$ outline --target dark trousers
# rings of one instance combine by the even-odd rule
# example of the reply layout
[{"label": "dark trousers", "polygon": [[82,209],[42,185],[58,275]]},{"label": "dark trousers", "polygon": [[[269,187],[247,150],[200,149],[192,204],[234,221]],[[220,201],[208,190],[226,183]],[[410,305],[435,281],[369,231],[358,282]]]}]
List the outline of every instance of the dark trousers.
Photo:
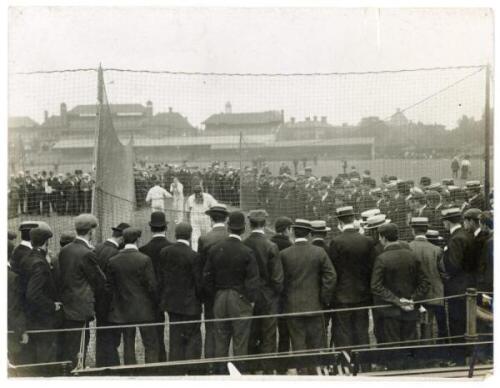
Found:
[{"label": "dark trousers", "polygon": [[[128,327],[121,329],[112,329],[113,341],[114,348],[117,350],[120,344],[122,335],[123,337],[123,350],[124,364],[127,365],[137,364],[137,361],[135,351],[135,347],[136,327]],[[146,327],[139,327],[144,348],[145,356],[145,363],[153,363],[158,362],[158,351],[159,347],[158,340],[157,331],[155,326],[150,326]],[[114,323],[117,324],[128,324],[130,323]]]},{"label": "dark trousers", "polygon": [[[368,327],[369,323],[368,310],[360,310],[340,312],[334,312],[332,319],[332,336],[335,348],[355,345],[369,345]],[[357,304],[335,304],[336,309],[366,306],[363,304],[355,303]]]},{"label": "dark trousers", "polygon": [[383,320],[383,315],[380,311],[380,309],[372,309],[373,325],[374,335],[377,342],[377,344],[382,344],[386,341],[384,339]]},{"label": "dark trousers", "polygon": [[[248,354],[256,354],[275,353],[277,349],[277,343],[276,339],[277,329],[277,320],[276,316],[271,318],[253,319],[251,322],[251,327]],[[278,310],[277,300],[267,300],[264,298],[259,298],[256,302],[253,311],[253,315],[264,315],[277,314]]]},{"label": "dark trousers", "polygon": [[52,194],[45,193],[43,194],[42,195],[42,215],[50,215],[50,197],[48,197]]},{"label": "dark trousers", "polygon": [[[239,320],[224,321],[215,323],[215,357],[227,357],[229,352],[229,346],[232,338],[233,342],[233,352],[235,356],[245,355],[248,354],[248,346],[251,324],[251,319],[243,319]],[[252,315],[252,306],[245,297],[236,291],[231,289],[219,290],[216,295],[214,305],[214,317],[218,319],[225,318],[246,317]]]},{"label": "dark trousers", "polygon": [[[164,335],[165,325],[160,325],[152,327],[156,330],[158,341],[158,362],[163,362],[167,361],[167,356],[166,352]],[[160,322],[163,323],[165,322],[165,315],[163,311],[157,311],[157,315],[156,322]]]},{"label": "dark trousers", "polygon": [[[326,347],[326,330],[323,315],[316,315],[310,316],[291,317],[287,320],[293,351],[312,349],[320,349]],[[303,369],[299,369],[299,374],[314,373],[312,369],[307,370]],[[319,359],[316,365],[320,365]]]},{"label": "dark trousers", "polygon": [[36,364],[53,362],[57,361],[57,335],[54,333],[37,333],[33,334],[29,334],[28,350],[29,352],[30,363]]},{"label": "dark trousers", "polygon": [[[169,361],[201,359],[201,336],[200,323],[190,323],[188,324],[180,324],[170,325],[169,348]],[[200,320],[200,315],[186,315],[169,312],[169,323],[197,320]]]},{"label": "dark trousers", "polygon": [[[113,329],[96,329],[96,353],[95,357],[96,363],[96,367],[113,366],[120,365],[119,355],[115,346],[114,345],[114,336]],[[96,319],[96,327],[102,327],[109,326],[113,325],[113,324],[101,319]]]},{"label": "dark trousers", "polygon": [[30,358],[31,354],[31,350],[28,345],[29,344],[24,345],[20,343],[20,337],[18,333],[8,333],[8,360],[11,364],[16,365],[28,364],[32,362]]},{"label": "dark trousers", "polygon": [[[290,348],[290,337],[289,333],[287,319],[289,319],[285,317],[281,317],[277,319],[278,333],[278,353],[284,353],[289,352]],[[278,373],[282,374],[286,373],[287,369],[284,364],[279,370],[278,368]]]},{"label": "dark trousers", "polygon": [[[84,336],[83,359],[85,365],[86,355],[90,337],[90,330],[79,330],[77,331],[73,331],[63,332],[63,336],[62,343],[63,348],[62,353],[63,361],[71,361],[74,369],[78,365],[78,361],[81,345],[82,334]],[[89,326],[88,322],[84,321],[65,320],[62,328],[80,328],[78,329],[88,328]]]},{"label": "dark trousers", "polygon": [[[383,319],[384,337],[386,342],[396,342],[409,341],[417,339],[417,320],[404,320],[392,317],[384,317]],[[414,358],[411,357],[410,351],[407,356],[401,356],[399,359],[386,363],[390,366],[397,369],[409,369],[414,362]],[[405,346],[405,344],[401,344],[387,345],[385,346]],[[416,344],[410,342],[408,345]]]},{"label": "dark trousers", "polygon": [[[422,339],[430,339],[436,337],[448,337],[448,332],[445,309],[443,305],[433,305],[425,304],[424,307],[428,311],[428,315],[429,321],[425,328],[422,332]],[[433,323],[434,318],[436,321],[438,331],[437,335],[433,335],[432,331]],[[443,343],[448,342],[445,340],[438,340],[438,343]]]},{"label": "dark trousers", "polygon": [[[215,322],[205,322],[204,327],[205,326],[204,352],[204,358],[215,358]],[[213,305],[214,305],[213,301],[209,301],[211,302],[204,303],[204,319],[214,319]]]},{"label": "dark trousers", "polygon": [[[450,336],[464,336],[466,329],[466,305],[465,298],[457,298],[453,299],[448,299],[448,315]],[[463,364],[465,361],[465,357],[466,355],[463,349],[450,349],[450,356],[453,361],[459,364]],[[458,338],[451,339],[451,343],[457,343],[464,342],[464,337]]]}]

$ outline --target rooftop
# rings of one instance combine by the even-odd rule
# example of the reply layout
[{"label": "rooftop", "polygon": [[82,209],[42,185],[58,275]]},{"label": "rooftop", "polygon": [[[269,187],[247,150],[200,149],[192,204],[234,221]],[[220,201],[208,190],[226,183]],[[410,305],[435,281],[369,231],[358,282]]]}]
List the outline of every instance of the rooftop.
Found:
[{"label": "rooftop", "polygon": [[266,111],[264,112],[258,112],[236,113],[223,113],[213,114],[203,122],[206,125],[227,125],[250,124],[257,124],[278,123],[282,122],[282,111]]}]

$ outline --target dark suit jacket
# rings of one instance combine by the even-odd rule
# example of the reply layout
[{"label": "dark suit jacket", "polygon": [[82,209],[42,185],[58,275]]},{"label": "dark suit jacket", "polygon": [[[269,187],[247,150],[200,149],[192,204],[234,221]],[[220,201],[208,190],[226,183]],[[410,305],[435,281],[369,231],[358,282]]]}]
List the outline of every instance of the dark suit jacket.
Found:
[{"label": "dark suit jacket", "polygon": [[371,279],[371,288],[375,305],[390,304],[394,305],[393,307],[377,309],[383,316],[392,317],[397,317],[404,320],[410,320],[417,319],[418,315],[418,308],[411,312],[403,312],[400,307],[400,298],[410,299],[415,301],[423,299],[429,287],[429,282],[422,270],[420,261],[412,251],[404,248],[403,248],[399,242],[385,247],[384,252],[376,258]]},{"label": "dark suit jacket", "polygon": [[284,277],[284,312],[299,312],[320,310],[329,305],[331,301],[333,291],[335,287],[337,276],[334,268],[324,249],[313,245],[307,242],[299,242],[280,252],[279,257],[283,265]]},{"label": "dark suit jacket", "polygon": [[[227,238],[229,234],[228,233],[225,226],[219,226],[214,228],[205,235],[200,237],[198,241],[198,252],[200,256],[200,268],[203,272],[203,270],[207,261],[208,253],[211,248],[216,244]],[[201,296],[204,303],[213,304],[213,290],[208,290],[203,287],[203,292]]]},{"label": "dark suit jacket", "polygon": [[62,248],[59,254],[59,261],[61,289],[61,300],[64,306],[64,312],[66,319],[78,321],[85,321],[92,320],[95,314],[95,294],[100,294],[104,292],[105,288],[105,277],[97,262],[96,254],[89,248],[85,242],[77,238],[72,242]]},{"label": "dark suit jacket", "polygon": [[254,252],[259,270],[260,284],[260,296],[268,303],[269,303],[278,298],[283,289],[283,271],[282,264],[278,257],[279,251],[277,246],[266,238],[263,234],[254,232],[242,242]]},{"label": "dark suit jacket", "polygon": [[372,300],[370,285],[375,255],[374,244],[372,239],[359,233],[354,229],[347,229],[333,239],[330,245],[330,257],[337,274],[337,285],[334,297],[334,303],[365,303],[370,304]]},{"label": "dark suit jacket", "polygon": [[170,246],[173,244],[165,237],[157,236],[152,238],[148,243],[140,247],[139,250],[142,253],[146,254],[151,259],[153,267],[155,272],[155,276],[158,278],[160,274],[159,272],[160,264],[160,253],[162,249],[168,246]]},{"label": "dark suit jacket", "polygon": [[473,236],[461,227],[452,233],[444,250],[444,256],[443,261],[445,270],[448,278],[445,282],[445,295],[451,295],[464,293],[468,287],[473,286],[473,271],[470,269],[473,268]]},{"label": "dark suit jacket", "polygon": [[157,303],[157,284],[151,260],[148,256],[134,249],[123,249],[119,254],[112,257],[108,265],[107,278],[108,288],[112,293],[112,297],[108,319],[109,322],[118,323],[128,323],[151,322],[155,320],[155,310]]},{"label": "dark suit jacket", "polygon": [[271,241],[277,245],[279,251],[281,251],[291,246],[293,244],[292,243],[289,238],[280,234],[276,234],[270,238]]},{"label": "dark suit jacket", "polygon": [[209,251],[203,272],[203,287],[211,295],[215,295],[217,291],[225,289],[232,289],[238,292],[250,302],[254,302],[257,296],[257,292],[259,288],[259,276],[258,267],[255,256],[252,250],[237,239],[233,237],[229,237],[214,245]]},{"label": "dark suit jacket", "polygon": [[491,233],[483,245],[481,253],[479,259],[478,267],[477,286],[479,291],[493,292],[493,284],[494,262],[494,253],[493,248],[494,242],[493,233]]},{"label": "dark suit jacket", "polygon": [[27,325],[23,302],[23,293],[19,276],[10,268],[8,268],[8,316],[8,330],[13,331],[18,335],[20,335],[26,331]]},{"label": "dark suit jacket", "polygon": [[110,258],[119,253],[119,249],[116,245],[111,242],[106,240],[105,242],[98,244],[94,250],[96,256],[97,262],[102,271],[106,273],[107,266],[109,262]]},{"label": "dark suit jacket", "polygon": [[158,280],[160,299],[160,307],[165,311],[186,315],[199,315],[201,312],[201,304],[199,296],[201,289],[201,275],[199,255],[189,247],[181,242],[178,242],[162,249],[160,255],[159,270],[160,276]]},{"label": "dark suit jacket", "polygon": [[12,271],[13,271],[19,275],[21,275],[22,271],[21,264],[22,259],[26,256],[31,252],[30,248],[20,244],[14,248],[10,261]]},{"label": "dark suit jacket", "polygon": [[322,248],[326,251],[328,255],[330,254],[329,251],[327,244],[325,240],[320,238],[316,238],[311,241],[311,243],[312,245],[317,246]]},{"label": "dark suit jacket", "polygon": [[59,300],[56,285],[53,278],[50,266],[45,257],[45,252],[35,248],[25,259],[26,277],[27,284],[26,288],[25,309],[29,329],[46,329],[55,327],[57,315],[55,309],[55,302]]}]

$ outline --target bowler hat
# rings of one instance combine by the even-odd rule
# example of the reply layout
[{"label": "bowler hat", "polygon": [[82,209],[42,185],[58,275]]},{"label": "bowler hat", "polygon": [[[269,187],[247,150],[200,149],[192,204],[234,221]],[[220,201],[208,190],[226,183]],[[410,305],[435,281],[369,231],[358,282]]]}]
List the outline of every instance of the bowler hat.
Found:
[{"label": "bowler hat", "polygon": [[30,230],[30,240],[33,246],[38,247],[43,245],[47,240],[53,236],[52,232],[51,231],[44,228],[41,228],[37,227]]},{"label": "bowler hat", "polygon": [[121,222],[123,223],[118,224],[116,227],[112,227],[112,230],[116,232],[123,232],[123,230],[131,226],[127,223]]},{"label": "bowler hat", "polygon": [[166,220],[165,213],[160,211],[151,212],[149,225],[152,227],[156,227],[160,228],[166,226],[168,222]]},{"label": "bowler hat", "polygon": [[336,216],[339,218],[350,216],[354,216],[354,210],[352,206],[345,206],[336,209]]},{"label": "bowler hat", "polygon": [[296,219],[293,225],[292,224],[292,228],[299,228],[303,229],[312,230],[312,226],[310,222],[310,221],[303,219]]},{"label": "bowler hat", "polygon": [[417,227],[421,226],[424,227],[428,227],[429,223],[429,221],[427,217],[412,217],[410,221],[409,225],[413,227]]},{"label": "bowler hat", "polygon": [[310,222],[312,229],[313,232],[327,232],[331,231],[331,228],[326,226],[326,222],[323,220],[314,220]]},{"label": "bowler hat", "polygon": [[139,228],[133,227],[128,227],[130,228],[126,228],[123,232],[123,238],[125,243],[132,243],[134,242],[141,236],[142,232]]},{"label": "bowler hat", "polygon": [[97,219],[94,215],[85,213],[79,215],[74,219],[75,227],[76,230],[84,230],[88,229],[89,230],[93,228],[97,227],[98,223]]},{"label": "bowler hat", "polygon": [[290,218],[283,216],[278,218],[277,218],[275,222],[275,230],[277,233],[281,233],[282,232],[293,224],[293,222]]},{"label": "bowler hat", "polygon": [[259,222],[265,221],[268,216],[268,214],[266,210],[262,209],[258,209],[256,210],[251,210],[248,215],[248,219],[252,221]]},{"label": "bowler hat", "polygon": [[480,209],[474,208],[470,208],[463,214],[463,218],[466,219],[480,220],[479,219],[479,218],[482,212]]},{"label": "bowler hat", "polygon": [[245,227],[245,214],[239,211],[234,211],[228,214],[228,220],[227,224],[230,229],[237,230],[243,230]]},{"label": "bowler hat", "polygon": [[229,213],[225,204],[218,203],[213,205],[204,213],[210,216],[212,214],[223,214],[227,216]]},{"label": "bowler hat", "polygon": [[391,220],[386,218],[386,215],[382,214],[377,214],[379,215],[375,215],[368,218],[363,227],[363,229],[367,230],[374,229],[380,227],[380,226],[390,222]]},{"label": "bowler hat", "polygon": [[450,218],[461,217],[462,215],[460,209],[455,207],[456,208],[450,208],[442,210],[441,215],[442,215],[442,219],[445,220]]}]

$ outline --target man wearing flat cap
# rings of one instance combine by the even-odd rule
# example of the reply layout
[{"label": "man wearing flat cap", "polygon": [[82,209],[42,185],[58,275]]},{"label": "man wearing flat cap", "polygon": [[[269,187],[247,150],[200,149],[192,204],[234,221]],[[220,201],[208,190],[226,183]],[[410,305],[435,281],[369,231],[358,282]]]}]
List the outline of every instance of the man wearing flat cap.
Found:
[{"label": "man wearing flat cap", "polygon": [[[147,243],[139,248],[139,252],[146,254],[151,259],[156,278],[159,279],[160,273],[160,264],[161,260],[160,253],[162,249],[173,244],[167,239],[166,234],[168,223],[165,216],[165,213],[157,211],[151,214],[149,224],[152,235],[151,240]],[[166,361],[166,351],[164,343],[164,327],[160,325],[161,326],[156,326],[157,334],[159,341],[159,362],[163,362]],[[156,322],[165,322],[165,316],[164,311],[157,306],[157,314]]]},{"label": "man wearing flat cap", "polygon": [[[332,239],[329,250],[331,259],[337,274],[337,284],[332,303],[335,308],[345,308],[367,306],[371,304],[372,299],[370,286],[373,264],[375,258],[374,241],[370,238],[359,233],[354,224],[355,215],[352,206],[347,206],[336,209],[338,220],[342,233]],[[332,320],[332,339],[335,346],[339,347],[368,344],[368,309],[334,313]]]},{"label": "man wearing flat cap", "polygon": [[[242,212],[234,211],[229,214],[228,221],[229,237],[214,245],[210,250],[203,271],[203,280],[204,288],[209,294],[214,295],[214,318],[234,318],[251,316],[259,287],[259,271],[254,252],[241,241],[241,237],[245,229],[245,216]],[[227,357],[231,338],[233,342],[233,352],[235,356],[247,355],[251,324],[250,318],[249,319],[215,322],[215,357]],[[222,370],[218,372],[226,372]]]},{"label": "man wearing flat cap", "polygon": [[[61,305],[55,281],[53,277],[50,265],[46,258],[47,254],[48,241],[52,236],[52,231],[42,228],[37,227],[30,230],[30,238],[33,248],[31,252],[25,257],[23,265],[26,271],[24,280],[26,285],[25,298],[25,308],[27,320],[27,330],[52,330],[58,328],[57,312],[61,309]],[[54,333],[35,333],[29,335],[29,345],[30,363],[40,363],[55,362],[57,354],[57,335]]]},{"label": "man wearing flat cap", "polygon": [[[278,313],[278,304],[281,293],[283,289],[283,271],[282,264],[278,257],[278,247],[266,237],[265,232],[266,220],[268,216],[266,210],[261,209],[257,210],[251,210],[248,215],[251,234],[242,242],[253,251],[259,268],[260,286],[258,290],[254,308],[254,315],[270,315]],[[249,354],[270,353],[276,353],[277,318],[273,318],[253,319],[252,323],[249,347]]]},{"label": "man wearing flat cap", "polygon": [[[398,226],[392,223],[379,226],[379,239],[385,251],[376,258],[371,279],[371,288],[374,298],[373,305],[389,304],[393,306],[386,308],[381,308],[380,312],[383,316],[383,337],[385,342],[397,342],[417,339],[417,324],[418,312],[415,308],[414,302],[423,298],[429,288],[429,282],[422,270],[420,261],[412,251],[402,247],[398,240]],[[405,368],[405,360],[400,360]]]},{"label": "man wearing flat cap", "polygon": [[[442,211],[442,216],[444,227],[450,232],[450,237],[444,249],[444,256],[443,261],[446,278],[444,285],[445,296],[451,296],[465,293],[467,288],[474,286],[473,267],[472,257],[473,239],[471,234],[464,230],[462,226],[462,214],[459,208],[450,208]],[[451,336],[461,336],[465,333],[466,325],[466,305],[465,298],[448,299],[449,328]],[[464,354],[460,351],[454,351],[452,355],[455,362],[463,364],[464,360]],[[462,341],[462,339],[453,339],[452,342],[457,342]]]},{"label": "man wearing flat cap", "polygon": [[[148,256],[140,252],[137,247],[141,233],[141,229],[130,227],[123,230],[123,239],[125,246],[119,253],[111,258],[107,268],[107,287],[112,293],[111,302],[108,317],[108,322],[118,325],[123,325],[147,323],[151,323],[155,321],[158,301],[157,282],[151,260]],[[135,345],[136,327],[128,327],[121,329],[113,329],[113,346],[117,349],[120,344],[120,338],[123,334],[124,342],[124,364],[136,364]],[[159,346],[156,326],[139,326],[145,353],[145,363],[152,363],[158,362],[158,352]]]},{"label": "man wearing flat cap", "polygon": [[[74,219],[76,234],[75,240],[62,248],[59,254],[59,260],[61,292],[61,300],[64,306],[64,328],[79,328],[88,327],[89,322],[93,320],[96,312],[95,307],[96,297],[105,293],[105,277],[99,265],[91,243],[97,223],[96,217],[90,214],[81,214]],[[63,334],[63,355],[65,360],[70,360],[73,364],[73,368],[77,366],[82,334],[85,338],[84,354],[86,352],[89,340],[89,332],[68,331]]]},{"label": "man wearing flat cap", "polygon": [[[98,244],[94,250],[98,264],[104,274],[106,272],[109,261],[114,255],[118,254],[123,242],[123,231],[131,225],[123,222],[112,228],[112,236],[102,243]],[[96,367],[101,367],[119,364],[118,355],[111,344],[111,330],[96,330]],[[109,306],[110,296],[108,291],[101,295],[96,295],[96,326],[107,326],[111,324],[107,322],[107,317],[109,310]]]},{"label": "man wearing flat cap", "polygon": [[[442,265],[442,249],[428,241],[426,235],[429,225],[429,219],[425,217],[414,217],[409,221],[414,235],[414,240],[409,243],[410,248],[415,254],[421,262],[422,269],[429,281],[429,288],[423,299],[432,299],[443,298],[444,294],[444,288],[439,269]],[[446,314],[444,306],[444,300],[434,300],[423,304],[422,306],[428,313],[429,320],[428,324],[422,325],[421,337],[428,339],[434,337],[447,337],[447,331]],[[433,323],[436,320],[438,332],[434,336],[432,333]]]},{"label": "man wearing flat cap", "polygon": [[[308,240],[312,227],[309,221],[298,218],[292,226],[295,241],[294,245],[281,251],[279,257],[282,263],[284,272],[284,313],[300,313],[317,311],[325,309],[330,305],[337,278],[336,273],[328,256],[324,249],[310,244]],[[287,318],[288,327],[293,351],[322,348],[326,347],[326,328],[323,314],[313,314]],[[314,371],[301,369],[299,373],[314,373]]]},{"label": "man wearing flat cap", "polygon": [[[160,300],[160,308],[168,313],[170,323],[201,320],[201,274],[199,254],[192,250],[190,246],[192,228],[188,223],[182,222],[175,227],[175,243],[162,249],[160,255],[160,265],[158,281]],[[169,336],[169,361],[186,360],[200,359],[202,344],[201,339],[200,322],[170,325]]]},{"label": "man wearing flat cap", "polygon": [[[209,250],[219,242],[227,238],[228,234],[225,224],[229,213],[228,213],[226,205],[217,203],[212,205],[205,213],[210,217],[211,225],[211,230],[205,235],[199,237],[198,244],[198,252],[200,255],[200,267],[202,271],[207,261]],[[205,358],[213,358],[215,355],[215,327],[213,322],[205,322],[205,335],[204,346]],[[201,296],[203,304],[204,319],[214,319],[213,313],[214,295],[211,293],[203,292]]]}]

